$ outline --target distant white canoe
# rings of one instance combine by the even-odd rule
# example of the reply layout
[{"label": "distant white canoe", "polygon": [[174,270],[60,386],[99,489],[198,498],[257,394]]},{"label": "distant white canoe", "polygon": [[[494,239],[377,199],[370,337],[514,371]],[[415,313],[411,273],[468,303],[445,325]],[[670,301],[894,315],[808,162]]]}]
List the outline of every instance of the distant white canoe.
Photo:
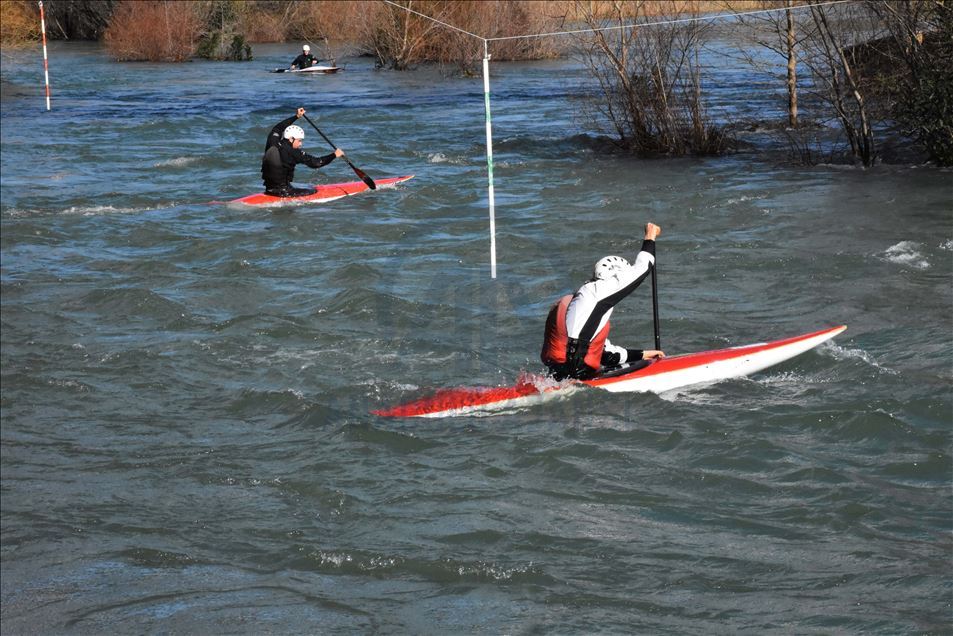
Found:
[{"label": "distant white canoe", "polygon": [[270,72],[277,73],[304,73],[327,74],[337,73],[340,69],[338,66],[317,65],[301,69],[295,69],[281,68],[275,69]]}]

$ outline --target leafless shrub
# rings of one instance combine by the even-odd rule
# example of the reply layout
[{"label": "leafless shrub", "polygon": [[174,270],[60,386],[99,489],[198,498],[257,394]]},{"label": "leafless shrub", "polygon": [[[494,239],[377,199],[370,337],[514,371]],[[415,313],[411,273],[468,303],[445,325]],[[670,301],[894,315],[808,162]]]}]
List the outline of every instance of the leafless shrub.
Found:
[{"label": "leafless shrub", "polygon": [[[565,20],[560,11],[562,3],[554,3],[533,1],[455,3],[449,17],[464,30],[488,38],[511,38],[490,42],[489,51],[495,61],[535,60],[556,58],[564,53],[560,40],[550,37],[515,37],[520,36],[531,36],[555,30]],[[457,65],[465,73],[472,73],[485,52],[483,42],[458,31],[446,31],[431,46],[431,56],[439,62]]]},{"label": "leafless shrub", "polygon": [[118,6],[104,35],[104,43],[110,55],[118,61],[154,61],[177,62],[189,59],[194,53],[198,39],[203,30],[203,21],[197,10],[197,3],[164,0],[156,1],[136,1],[124,0]]},{"label": "leafless shrub", "polygon": [[39,39],[40,33],[39,13],[35,2],[22,0],[14,1],[0,1],[0,45],[7,47],[20,47],[29,45]]},{"label": "leafless shrub", "polygon": [[256,5],[249,3],[248,8],[240,14],[239,28],[249,42],[285,42],[288,37],[288,26],[287,17],[281,13],[263,10]]},{"label": "leafless shrub", "polygon": [[396,70],[403,70],[423,61],[434,61],[434,41],[450,37],[446,34],[447,27],[439,24],[433,20],[448,23],[454,10],[450,3],[442,0],[424,1],[405,0],[399,4],[409,9],[413,9],[435,19],[431,20],[391,5],[374,5],[372,10],[365,14],[365,20],[359,27],[361,42],[371,50],[377,59],[378,65]]},{"label": "leafless shrub", "polygon": [[316,0],[307,2],[291,2],[281,11],[282,21],[286,26],[288,38],[310,41],[319,41],[327,38],[342,41],[357,41],[361,39],[363,23],[376,13],[377,5],[384,4],[378,0],[358,0],[346,2],[340,2],[333,0]]},{"label": "leafless shrub", "polygon": [[[354,41],[360,50],[375,56],[378,66],[401,70],[426,62],[454,64],[469,72],[483,55],[483,38],[502,37],[537,33],[558,24],[559,16],[553,12],[564,3],[550,3],[531,0],[498,0],[478,2],[462,2],[450,0],[401,0],[397,6],[380,2],[365,1],[342,3],[322,1],[299,5],[289,17],[295,36],[311,41],[329,38]],[[526,38],[492,43],[492,56],[498,60],[541,59],[557,56],[560,52],[554,40]],[[435,19],[468,32],[472,35],[438,24]]]},{"label": "leafless shrub", "polygon": [[845,5],[834,9],[820,6],[811,6],[810,11],[813,27],[804,40],[804,61],[813,75],[818,97],[831,107],[846,137],[853,157],[861,161],[864,166],[873,166],[877,156],[872,114],[865,95],[868,82],[859,72],[860,62],[856,45],[877,37],[881,25],[872,19],[873,15],[866,6]]},{"label": "leafless shrub", "polygon": [[[581,59],[597,81],[600,96],[591,103],[593,111],[589,114],[595,125],[612,136],[619,147],[629,152],[645,155],[721,154],[727,150],[731,141],[722,129],[711,123],[706,114],[703,102],[699,60],[699,51],[706,26],[698,21],[661,25],[650,28],[621,28],[639,19],[644,3],[616,0],[610,3],[599,3],[600,15],[593,10],[593,3],[577,2],[576,9],[585,25],[594,31],[577,37]],[[680,2],[668,2],[666,15],[679,17]],[[606,12],[607,5],[611,5],[611,18]],[[662,2],[653,2],[652,6],[657,9]]]}]

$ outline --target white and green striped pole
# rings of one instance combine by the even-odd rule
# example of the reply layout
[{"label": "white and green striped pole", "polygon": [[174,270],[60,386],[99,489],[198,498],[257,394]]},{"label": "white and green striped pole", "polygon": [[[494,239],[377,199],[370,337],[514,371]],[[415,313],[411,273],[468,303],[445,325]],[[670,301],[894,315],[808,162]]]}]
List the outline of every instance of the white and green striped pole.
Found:
[{"label": "white and green striped pole", "polygon": [[485,96],[487,164],[488,172],[488,196],[490,231],[490,244],[491,278],[496,279],[496,252],[495,229],[495,204],[493,170],[492,131],[490,101],[489,64],[488,41],[484,40],[485,54],[483,60],[483,69],[484,91]]}]

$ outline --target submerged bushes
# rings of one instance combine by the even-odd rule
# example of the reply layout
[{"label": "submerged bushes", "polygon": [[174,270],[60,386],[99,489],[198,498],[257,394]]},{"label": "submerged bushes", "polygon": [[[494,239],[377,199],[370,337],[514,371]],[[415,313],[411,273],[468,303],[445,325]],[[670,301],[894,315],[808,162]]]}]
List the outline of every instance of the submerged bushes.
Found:
[{"label": "submerged bushes", "polygon": [[[455,64],[465,71],[472,71],[484,54],[482,41],[459,30],[450,29],[390,4],[368,3],[368,9],[356,24],[359,42],[376,56],[379,66],[402,70],[421,62],[434,62]],[[419,2],[404,1],[399,4],[471,33],[489,38],[533,34],[557,29],[562,17],[553,12],[559,9],[562,3],[551,3],[526,0],[512,0],[505,2],[455,2],[451,0],[434,0]],[[491,43],[493,59],[502,61],[556,58],[563,52],[553,38],[524,38]]]},{"label": "submerged bushes", "polygon": [[[599,129],[610,134],[617,145],[625,151],[643,156],[666,155],[712,155],[727,152],[732,140],[707,117],[702,93],[699,56],[704,26],[700,21],[661,25],[652,29],[624,28],[640,18],[641,4],[616,1],[611,14],[594,12],[592,3],[576,3],[582,20],[593,31],[577,36],[580,57],[598,84],[598,93],[589,101],[591,122]],[[679,3],[672,1],[666,3],[670,15],[680,16]]]},{"label": "submerged bushes", "polygon": [[242,30],[242,19],[248,11],[247,3],[234,0],[216,0],[206,4],[204,20],[206,30],[197,51],[197,56],[208,59],[221,60],[243,61],[252,59],[252,52]]},{"label": "submerged bushes", "polygon": [[241,30],[241,19],[247,10],[247,4],[236,0],[217,0],[201,2],[182,2],[166,0],[122,0],[113,14],[104,36],[104,42],[109,53],[118,61],[182,62],[196,56],[221,60],[248,60],[252,59],[251,50]]},{"label": "submerged bushes", "polygon": [[114,12],[109,26],[104,35],[104,43],[110,54],[118,61],[180,62],[191,58],[195,50],[203,25],[194,3],[164,0],[148,1],[137,1],[123,0]]}]

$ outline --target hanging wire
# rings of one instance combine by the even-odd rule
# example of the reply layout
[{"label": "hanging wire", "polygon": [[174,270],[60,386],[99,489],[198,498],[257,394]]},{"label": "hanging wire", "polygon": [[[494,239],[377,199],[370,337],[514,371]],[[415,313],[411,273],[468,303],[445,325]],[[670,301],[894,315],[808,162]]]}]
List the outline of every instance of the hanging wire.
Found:
[{"label": "hanging wire", "polygon": [[619,30],[701,21],[711,21],[719,19],[754,15],[782,11],[794,11],[834,5],[858,2],[862,0],[832,0],[825,2],[781,7],[740,12],[735,12],[710,15],[702,15],[685,18],[647,22],[643,22],[605,27],[558,31],[532,34],[496,37],[486,37],[475,34],[453,25],[439,20],[410,8],[399,4],[391,0],[382,0],[383,2],[451,29],[481,40],[485,43],[489,42],[559,36],[615,30]]},{"label": "hanging wire", "polygon": [[827,2],[813,4],[738,12],[709,15],[701,15],[685,18],[648,22],[643,22],[605,27],[522,35],[485,38],[489,41],[503,41],[507,40],[549,37],[606,31],[685,23],[697,21],[711,21],[719,19],[760,14],[781,11],[796,10],[855,2],[859,0],[832,0]]}]

